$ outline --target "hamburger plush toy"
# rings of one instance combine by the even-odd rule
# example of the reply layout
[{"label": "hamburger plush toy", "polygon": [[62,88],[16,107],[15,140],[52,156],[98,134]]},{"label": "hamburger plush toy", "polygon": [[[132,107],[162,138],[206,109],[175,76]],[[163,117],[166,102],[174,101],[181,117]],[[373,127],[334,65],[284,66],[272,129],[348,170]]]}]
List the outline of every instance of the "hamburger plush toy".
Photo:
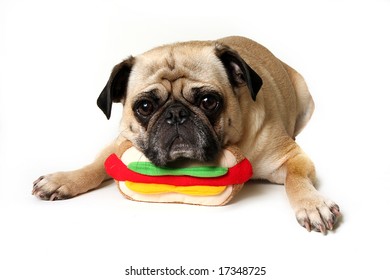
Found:
[{"label": "hamburger plush toy", "polygon": [[229,202],[252,176],[252,168],[250,163],[240,152],[238,148],[234,146],[230,146],[222,150],[215,161],[208,163],[202,163],[186,160],[179,160],[166,167],[158,167],[154,165],[146,158],[144,154],[135,147],[129,141],[125,141],[120,147],[119,154],[111,154],[105,162],[105,167],[108,174],[116,180],[119,190],[126,198],[137,201],[151,202],[180,203],[213,206],[224,205]]}]

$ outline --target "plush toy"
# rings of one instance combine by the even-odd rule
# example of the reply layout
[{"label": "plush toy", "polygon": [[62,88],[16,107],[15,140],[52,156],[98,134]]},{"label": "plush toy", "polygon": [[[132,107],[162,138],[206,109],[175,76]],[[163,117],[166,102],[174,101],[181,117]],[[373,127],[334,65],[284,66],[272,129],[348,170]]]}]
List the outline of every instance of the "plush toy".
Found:
[{"label": "plush toy", "polygon": [[214,206],[224,205],[230,201],[238,192],[242,188],[243,184],[251,178],[252,174],[252,168],[250,162],[242,155],[237,147],[231,146],[223,149],[216,160],[210,163],[202,163],[185,160],[178,160],[168,167],[158,167],[154,165],[135,147],[129,141],[125,141],[121,146],[118,154],[111,154],[107,159],[105,163],[105,167],[108,174],[116,180],[120,191],[126,198],[137,201],[152,202],[179,203]]}]

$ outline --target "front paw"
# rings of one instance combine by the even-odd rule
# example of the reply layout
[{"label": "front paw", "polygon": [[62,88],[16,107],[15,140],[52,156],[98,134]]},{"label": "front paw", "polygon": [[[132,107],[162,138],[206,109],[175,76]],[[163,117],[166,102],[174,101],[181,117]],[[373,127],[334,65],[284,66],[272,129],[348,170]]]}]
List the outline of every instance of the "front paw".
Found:
[{"label": "front paw", "polygon": [[339,206],[332,201],[324,198],[319,193],[307,195],[300,200],[296,201],[293,206],[298,223],[309,231],[313,230],[319,232],[326,234],[327,230],[332,230],[338,219],[341,215]]},{"label": "front paw", "polygon": [[66,179],[67,177],[63,172],[56,173],[39,177],[35,182],[34,180],[32,194],[39,198],[43,200],[59,200],[66,199],[76,196],[72,192],[71,185],[74,183]]}]

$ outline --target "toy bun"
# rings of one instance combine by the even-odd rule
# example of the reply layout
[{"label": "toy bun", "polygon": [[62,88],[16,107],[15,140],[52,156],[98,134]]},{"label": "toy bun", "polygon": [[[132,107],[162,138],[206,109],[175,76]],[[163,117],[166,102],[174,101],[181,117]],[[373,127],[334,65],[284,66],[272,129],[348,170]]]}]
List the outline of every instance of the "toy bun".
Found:
[{"label": "toy bun", "polygon": [[241,189],[243,185],[252,175],[252,168],[249,162],[240,152],[238,148],[234,146],[230,146],[222,150],[215,161],[208,163],[202,163],[185,160],[175,162],[172,166],[160,168],[155,166],[146,158],[144,154],[135,147],[129,141],[125,141],[119,148],[118,154],[113,154],[108,157],[105,163],[105,167],[108,174],[115,179],[121,193],[127,198],[135,201],[169,203],[178,203],[213,206],[224,205],[230,201]]}]

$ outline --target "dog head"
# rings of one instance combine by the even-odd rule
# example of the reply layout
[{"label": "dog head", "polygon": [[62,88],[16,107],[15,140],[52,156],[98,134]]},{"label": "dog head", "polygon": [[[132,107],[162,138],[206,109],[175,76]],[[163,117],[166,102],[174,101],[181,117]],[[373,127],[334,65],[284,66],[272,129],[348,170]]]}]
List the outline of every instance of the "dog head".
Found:
[{"label": "dog head", "polygon": [[244,105],[249,98],[255,100],[262,83],[261,79],[240,56],[237,52],[225,45],[211,42],[191,42],[168,45],[156,48],[136,57],[130,57],[114,67],[108,82],[97,101],[99,107],[110,119],[112,102],[120,102],[124,105],[123,114],[120,127],[122,135],[129,140],[147,156],[154,164],[162,166],[181,158],[187,158],[203,161],[213,160],[223,146],[237,142],[241,138],[243,123],[242,113]]}]

